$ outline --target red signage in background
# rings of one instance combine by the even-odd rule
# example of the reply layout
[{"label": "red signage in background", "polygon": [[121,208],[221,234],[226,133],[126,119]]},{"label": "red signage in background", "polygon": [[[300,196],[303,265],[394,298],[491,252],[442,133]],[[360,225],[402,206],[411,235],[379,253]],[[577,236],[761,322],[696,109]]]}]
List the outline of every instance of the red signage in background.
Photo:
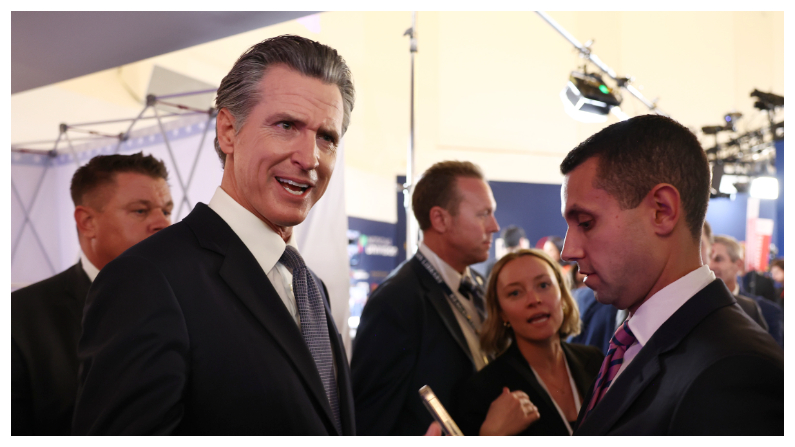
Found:
[{"label": "red signage in background", "polygon": [[745,267],[746,271],[759,271],[763,272],[767,270],[769,257],[770,246],[774,223],[772,219],[756,218],[748,218],[746,228],[745,255]]}]

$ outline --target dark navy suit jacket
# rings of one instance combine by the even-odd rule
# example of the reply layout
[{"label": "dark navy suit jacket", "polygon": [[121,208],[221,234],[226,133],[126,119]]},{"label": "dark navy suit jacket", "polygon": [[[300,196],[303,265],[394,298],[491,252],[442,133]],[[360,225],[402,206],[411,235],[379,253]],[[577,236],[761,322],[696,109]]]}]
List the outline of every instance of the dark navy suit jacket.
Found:
[{"label": "dark navy suit jacket", "polygon": [[363,310],[354,345],[351,363],[358,435],[423,435],[433,419],[417,393],[422,386],[429,385],[443,406],[450,409],[454,390],[476,371],[466,339],[441,287],[415,257],[394,270],[369,298]]},{"label": "dark navy suit jacket", "polygon": [[[90,290],[85,307],[83,330],[78,352],[81,361],[80,384],[73,424],[73,434],[296,435],[338,434],[318,370],[297,325],[253,255],[221,217],[201,202],[184,220],[161,231],[128,250],[103,268]],[[336,365],[343,434],[352,435],[355,429],[349,370],[342,342],[330,314],[324,285],[318,282],[325,301],[330,340]]]},{"label": "dark navy suit jacket", "polygon": [[78,382],[78,369],[77,346],[80,335],[83,307],[91,282],[79,262],[67,270],[37,283],[11,293],[11,369],[12,373],[11,392],[11,435],[69,435]]},{"label": "dark navy suit jacket", "polygon": [[[784,435],[784,374],[783,351],[768,333],[747,317],[723,282],[715,280],[687,301],[659,328],[612,384],[609,390],[584,421],[585,404],[581,410],[575,435]],[[592,387],[584,401],[591,401]]]}]

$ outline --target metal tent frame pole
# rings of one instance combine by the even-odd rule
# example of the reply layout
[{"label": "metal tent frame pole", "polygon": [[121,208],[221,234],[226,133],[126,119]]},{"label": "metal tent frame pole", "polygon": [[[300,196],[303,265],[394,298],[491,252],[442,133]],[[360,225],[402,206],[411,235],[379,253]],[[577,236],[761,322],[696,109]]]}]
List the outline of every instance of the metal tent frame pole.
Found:
[{"label": "metal tent frame pole", "polygon": [[[203,145],[205,140],[212,121],[216,116],[215,113],[210,113],[206,122],[205,123],[204,128],[194,159],[190,173],[186,184],[186,188],[189,188],[192,183],[201,152],[201,148]],[[182,214],[183,206],[187,202],[182,201],[178,210],[177,217],[178,221],[180,219]],[[190,204],[188,203],[188,207],[190,208]]]},{"label": "metal tent frame pole", "polygon": [[52,274],[57,273],[46,249],[40,238],[33,222],[30,217],[34,205],[39,194],[47,172],[52,163],[52,159],[56,156],[58,145],[64,133],[60,132],[57,140],[55,141],[53,149],[43,155],[48,157],[30,200],[26,206],[12,178],[12,192],[17,199],[23,212],[24,218],[23,223],[15,240],[12,247],[11,261],[12,265],[26,226],[30,227],[32,233],[43,254]]},{"label": "metal tent frame pole", "polygon": [[404,32],[404,36],[408,35],[410,44],[410,127],[407,160],[406,181],[402,187],[406,220],[406,256],[408,260],[413,256],[417,248],[418,233],[415,221],[413,217],[411,206],[411,194],[414,183],[415,149],[415,55],[417,51],[416,20],[416,10],[412,14],[412,22],[411,27]]}]

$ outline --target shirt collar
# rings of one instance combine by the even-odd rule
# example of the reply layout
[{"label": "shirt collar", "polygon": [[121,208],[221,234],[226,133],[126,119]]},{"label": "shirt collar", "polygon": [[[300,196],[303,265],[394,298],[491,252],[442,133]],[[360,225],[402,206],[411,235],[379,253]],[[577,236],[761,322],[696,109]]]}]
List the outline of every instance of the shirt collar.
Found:
[{"label": "shirt collar", "polygon": [[91,261],[87,257],[81,250],[80,255],[80,259],[82,267],[92,283],[93,283],[95,279],[99,272],[99,268],[98,270]]},{"label": "shirt collar", "polygon": [[219,186],[208,205],[214,211],[226,222],[254,256],[265,273],[270,272],[279,260],[285,249],[286,245],[282,238],[264,222],[237,202]]},{"label": "shirt collar", "polygon": [[425,244],[421,243],[418,249],[423,254],[442,277],[451,290],[456,291],[459,289],[462,278],[466,276],[471,278],[468,265],[465,269],[463,275],[459,273],[442,259]]},{"label": "shirt collar", "polygon": [[693,296],[716,279],[714,274],[707,265],[703,265],[660,290],[642,304],[630,318],[628,324],[640,345],[645,345],[659,327],[685,303]]}]

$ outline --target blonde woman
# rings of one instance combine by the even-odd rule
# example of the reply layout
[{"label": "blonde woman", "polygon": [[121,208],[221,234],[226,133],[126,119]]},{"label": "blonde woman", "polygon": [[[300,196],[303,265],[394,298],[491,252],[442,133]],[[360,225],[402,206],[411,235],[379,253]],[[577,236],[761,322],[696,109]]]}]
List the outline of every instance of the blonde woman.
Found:
[{"label": "blonde woman", "polygon": [[[564,338],[579,332],[579,311],[565,284],[560,266],[541,250],[525,249],[504,256],[495,264],[488,281],[486,297],[488,315],[481,334],[481,344],[484,350],[498,357],[466,383],[459,396],[455,420],[465,434],[534,435],[569,435],[573,432],[579,410],[590,386],[598,373],[604,356],[596,347],[565,343]],[[537,413],[536,417],[525,418],[521,424],[511,423],[517,419],[504,417],[497,412],[497,401],[510,393],[522,393],[527,395],[531,403],[531,412]]]}]

